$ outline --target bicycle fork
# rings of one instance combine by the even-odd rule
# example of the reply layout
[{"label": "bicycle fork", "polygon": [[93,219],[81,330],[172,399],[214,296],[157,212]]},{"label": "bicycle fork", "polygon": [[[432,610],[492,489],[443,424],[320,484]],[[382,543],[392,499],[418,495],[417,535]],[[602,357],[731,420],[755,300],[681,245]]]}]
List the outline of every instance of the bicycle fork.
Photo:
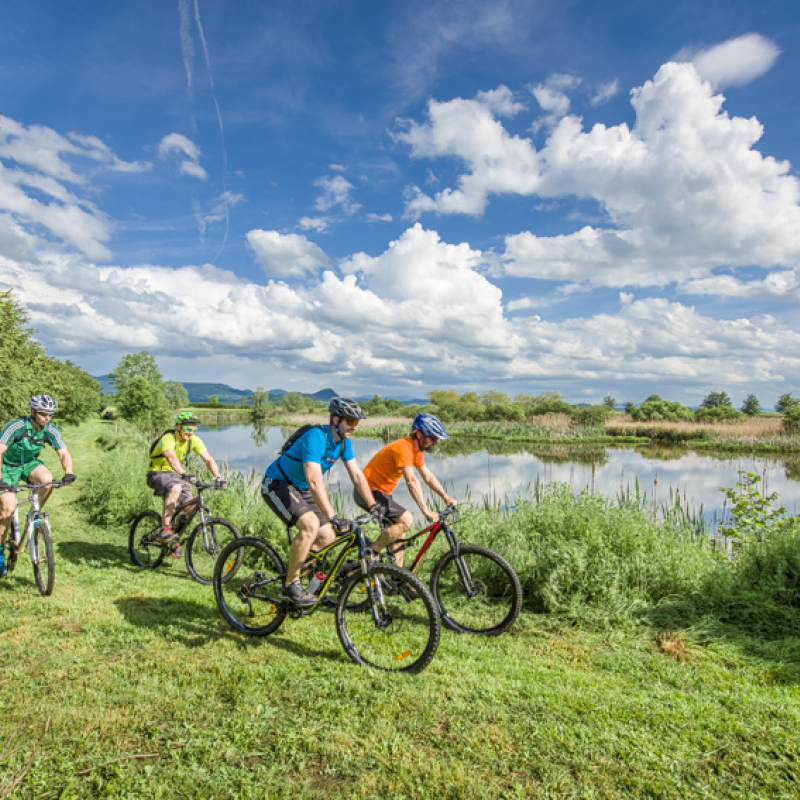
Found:
[{"label": "bicycle fork", "polygon": [[445,533],[450,547],[453,552],[457,570],[463,586],[466,592],[468,597],[472,598],[479,594],[480,590],[476,585],[471,575],[467,564],[460,552],[460,545],[453,535],[449,528],[445,526]]}]

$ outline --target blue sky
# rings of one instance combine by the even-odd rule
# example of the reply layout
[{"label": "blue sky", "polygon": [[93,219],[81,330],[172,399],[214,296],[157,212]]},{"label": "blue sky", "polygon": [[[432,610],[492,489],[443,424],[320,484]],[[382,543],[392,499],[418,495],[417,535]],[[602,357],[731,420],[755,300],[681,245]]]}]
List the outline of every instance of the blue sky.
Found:
[{"label": "blue sky", "polygon": [[555,390],[571,401],[642,400],[652,392],[696,406],[709,391],[727,391],[737,405],[752,391],[770,409],[782,392],[800,393],[800,114],[800,7],[794,2],[610,2],[441,2],[144,0],[128,4],[40,1],[4,9],[0,37],[0,287],[13,286],[48,352],[102,375],[126,353],[147,348],[170,379],[224,382],[235,386],[419,397],[436,388],[534,394]]}]

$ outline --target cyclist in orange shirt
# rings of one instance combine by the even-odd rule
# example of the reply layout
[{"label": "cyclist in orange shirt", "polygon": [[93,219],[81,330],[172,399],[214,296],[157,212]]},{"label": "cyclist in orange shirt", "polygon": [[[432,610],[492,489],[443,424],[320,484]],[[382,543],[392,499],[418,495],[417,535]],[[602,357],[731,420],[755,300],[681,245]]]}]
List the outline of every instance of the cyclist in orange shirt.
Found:
[{"label": "cyclist in orange shirt", "polygon": [[[425,465],[424,453],[430,451],[438,442],[449,438],[441,422],[434,416],[425,413],[417,415],[412,424],[410,436],[398,440],[382,448],[364,468],[363,472],[376,503],[382,506],[382,514],[387,524],[373,546],[377,551],[401,538],[413,525],[412,513],[399,505],[391,496],[401,477],[405,479],[409,492],[426,518],[431,522],[435,522],[439,516],[427,506],[420,482],[415,474],[414,468],[428,487],[442,498],[447,505],[456,505],[457,501],[449,496],[433,473]],[[369,510],[365,501],[355,489],[354,500],[362,508]],[[402,567],[404,551],[396,552],[396,560]]]}]

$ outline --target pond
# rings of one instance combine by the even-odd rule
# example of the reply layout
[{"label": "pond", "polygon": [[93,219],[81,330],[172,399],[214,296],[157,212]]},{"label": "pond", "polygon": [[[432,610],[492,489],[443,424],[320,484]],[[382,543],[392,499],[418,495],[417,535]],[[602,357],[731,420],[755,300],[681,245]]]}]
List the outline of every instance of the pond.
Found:
[{"label": "pond", "polygon": [[[426,463],[454,497],[464,500],[512,505],[518,496],[531,497],[537,487],[555,482],[567,484],[574,493],[585,490],[613,498],[623,494],[645,493],[649,505],[660,509],[665,503],[672,503],[679,492],[682,504],[698,515],[701,511],[706,522],[713,528],[725,512],[725,497],[719,488],[736,486],[740,469],[761,476],[760,490],[766,494],[777,492],[781,503],[792,516],[800,510],[800,454],[756,455],[715,451],[694,451],[681,447],[540,446],[529,444],[463,440],[447,443],[426,456]],[[258,431],[250,425],[231,425],[214,428],[199,427],[199,434],[215,458],[246,474],[252,471],[261,475],[294,428],[270,427]],[[338,464],[329,472],[329,490],[343,502],[342,513],[352,513],[351,490],[346,471]],[[383,445],[380,439],[357,438],[352,441],[358,463],[362,468]],[[401,480],[394,497],[413,511],[417,509]]]}]

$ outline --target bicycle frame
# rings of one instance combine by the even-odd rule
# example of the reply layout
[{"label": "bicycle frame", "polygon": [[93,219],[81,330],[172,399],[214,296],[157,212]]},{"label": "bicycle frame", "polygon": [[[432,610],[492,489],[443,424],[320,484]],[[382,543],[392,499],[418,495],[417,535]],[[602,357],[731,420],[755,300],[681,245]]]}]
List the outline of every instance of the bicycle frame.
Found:
[{"label": "bicycle frame", "polygon": [[[183,513],[187,514],[187,518],[180,531],[181,535],[187,533],[195,517],[200,513],[200,522],[203,532],[204,546],[208,547],[208,543],[206,523],[206,516],[212,516],[212,511],[206,504],[203,497],[203,491],[215,488],[215,484],[198,482],[194,484],[197,490],[197,495],[184,503],[176,506],[173,516],[173,521]],[[183,511],[190,506],[194,506],[188,513]]]},{"label": "bicycle frame", "polygon": [[428,538],[423,542],[409,569],[414,574],[423,560],[430,546],[439,533],[443,531],[451,550],[458,553],[459,544],[454,532],[447,522],[446,517],[452,514],[456,511],[455,506],[450,506],[441,513],[438,520],[417,532],[399,539],[387,548],[393,556],[396,552],[409,549],[418,538],[428,534]]},{"label": "bicycle frame", "polygon": [[[358,559],[361,570],[364,575],[368,574],[369,566],[373,552],[366,542],[361,526],[371,520],[372,516],[362,516],[352,521],[352,531],[339,536],[330,544],[318,551],[310,552],[301,568],[301,573],[320,563],[331,553],[341,548],[326,576],[325,580],[317,590],[317,603],[305,609],[293,609],[291,613],[297,616],[304,616],[316,610],[322,603],[333,582],[338,576],[349,554],[358,548]],[[370,580],[371,590],[377,590],[379,599],[383,601],[381,586]],[[287,536],[290,546],[292,541],[291,524],[287,528]],[[279,597],[271,598],[277,603],[283,602]],[[375,605],[372,603],[372,614],[376,615]]]},{"label": "bicycle frame", "polygon": [[[405,550],[412,546],[417,539],[427,534],[427,538],[421,546],[411,565],[406,569],[415,574],[434,540],[440,532],[444,532],[449,547],[458,557],[460,545],[453,530],[448,523],[446,517],[456,513],[456,506],[448,506],[439,516],[438,520],[414,534],[401,538],[387,548],[390,559],[394,562],[394,554],[399,551]],[[456,557],[455,563],[465,589],[469,596],[475,596],[478,592],[468,568],[463,558]]]},{"label": "bicycle frame", "polygon": [[[10,567],[14,568],[18,556],[27,545],[29,547],[31,562],[35,564],[37,563],[33,534],[35,527],[42,521],[50,521],[47,512],[42,512],[39,500],[38,490],[50,486],[58,488],[64,485],[61,481],[53,481],[46,484],[31,484],[13,487],[9,490],[16,494],[23,491],[30,491],[30,497],[18,501],[13,513],[11,521],[11,549],[12,553]],[[31,506],[26,516],[24,530],[20,531],[19,518],[19,507],[27,504]]]}]

